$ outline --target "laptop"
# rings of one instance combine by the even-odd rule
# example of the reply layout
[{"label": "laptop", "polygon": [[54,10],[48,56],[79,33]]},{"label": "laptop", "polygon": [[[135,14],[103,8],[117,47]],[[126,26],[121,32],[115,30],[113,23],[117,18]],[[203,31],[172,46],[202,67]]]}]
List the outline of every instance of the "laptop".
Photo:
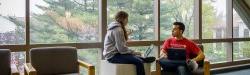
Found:
[{"label": "laptop", "polygon": [[182,48],[168,48],[167,53],[169,54],[167,55],[169,60],[186,60],[186,49]]},{"label": "laptop", "polygon": [[149,57],[150,54],[154,48],[154,46],[155,45],[151,44],[144,53],[144,57]]}]

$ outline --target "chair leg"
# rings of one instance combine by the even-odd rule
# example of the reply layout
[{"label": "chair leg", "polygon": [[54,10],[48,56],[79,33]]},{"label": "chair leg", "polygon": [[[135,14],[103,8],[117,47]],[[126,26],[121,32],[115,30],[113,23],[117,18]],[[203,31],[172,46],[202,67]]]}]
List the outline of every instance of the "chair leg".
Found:
[{"label": "chair leg", "polygon": [[205,60],[204,65],[204,75],[210,75],[210,62],[206,62]]},{"label": "chair leg", "polygon": [[156,60],[156,75],[161,75],[161,67],[159,61],[160,60]]}]

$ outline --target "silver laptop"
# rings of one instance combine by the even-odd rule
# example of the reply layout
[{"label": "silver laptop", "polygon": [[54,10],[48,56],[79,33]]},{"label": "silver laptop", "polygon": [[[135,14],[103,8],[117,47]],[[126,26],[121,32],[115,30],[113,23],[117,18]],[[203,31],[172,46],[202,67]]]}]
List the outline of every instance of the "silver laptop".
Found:
[{"label": "silver laptop", "polygon": [[147,49],[144,54],[144,57],[149,57],[150,54],[154,48],[154,45],[152,43]]}]

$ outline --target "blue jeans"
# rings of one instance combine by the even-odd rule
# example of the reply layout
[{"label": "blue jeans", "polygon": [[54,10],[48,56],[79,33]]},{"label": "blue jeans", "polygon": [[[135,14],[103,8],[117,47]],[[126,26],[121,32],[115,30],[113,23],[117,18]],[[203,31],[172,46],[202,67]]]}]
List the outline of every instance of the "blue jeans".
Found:
[{"label": "blue jeans", "polygon": [[160,59],[160,64],[163,69],[163,71],[165,71],[170,72],[168,71],[172,72],[176,72],[176,70],[178,74],[181,75],[190,75],[191,74],[189,70],[187,69],[187,65],[185,60],[172,60],[164,59]]},{"label": "blue jeans", "polygon": [[128,64],[134,64],[136,67],[136,71],[137,75],[145,75],[145,72],[143,63],[144,63],[142,59],[138,57],[131,54],[117,54],[119,53],[115,54],[116,55],[111,58],[107,60],[111,63],[115,63]]}]

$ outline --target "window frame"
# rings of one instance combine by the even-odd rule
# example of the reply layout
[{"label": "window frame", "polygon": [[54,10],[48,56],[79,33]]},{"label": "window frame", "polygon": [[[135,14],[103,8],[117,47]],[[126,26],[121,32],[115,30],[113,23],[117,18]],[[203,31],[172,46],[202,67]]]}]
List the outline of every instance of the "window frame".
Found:
[{"label": "window frame", "polygon": [[[191,39],[194,41],[200,44],[205,43],[221,43],[225,42],[228,43],[227,46],[227,62],[217,63],[212,64],[211,67],[213,68],[217,68],[229,66],[246,64],[250,62],[250,59],[246,59],[238,61],[234,61],[233,56],[233,42],[239,42],[250,41],[250,38],[233,38],[233,20],[233,11],[232,0],[227,0],[226,3],[226,7],[227,11],[226,16],[227,30],[226,28],[227,34],[227,38],[215,39],[203,39],[202,36],[202,0],[195,0],[195,6],[194,11],[195,15],[194,20],[195,29],[194,31],[196,35],[199,38]],[[30,44],[30,4],[30,0],[26,0],[25,5],[26,9],[25,10],[25,26],[26,24],[25,32],[26,36],[25,39],[25,44],[23,45],[0,45],[0,48],[7,48],[11,50],[13,52],[26,51],[26,62],[29,62],[29,51],[31,48],[40,47],[59,46],[71,46],[75,47],[79,49],[98,48],[102,51],[99,52],[103,52],[103,47],[105,35],[108,32],[106,31],[107,25],[107,1],[109,0],[98,0],[99,2],[99,29],[100,30],[99,35],[99,40],[101,41],[94,43],[72,43],[52,44]],[[160,41],[160,0],[154,0],[154,16],[155,14],[154,20],[155,36],[154,34],[155,40],[151,41],[130,41],[128,42],[128,46],[132,47],[137,46],[148,46],[151,44],[157,45],[158,49],[158,55],[157,55],[159,58],[160,48],[164,41]]]}]

